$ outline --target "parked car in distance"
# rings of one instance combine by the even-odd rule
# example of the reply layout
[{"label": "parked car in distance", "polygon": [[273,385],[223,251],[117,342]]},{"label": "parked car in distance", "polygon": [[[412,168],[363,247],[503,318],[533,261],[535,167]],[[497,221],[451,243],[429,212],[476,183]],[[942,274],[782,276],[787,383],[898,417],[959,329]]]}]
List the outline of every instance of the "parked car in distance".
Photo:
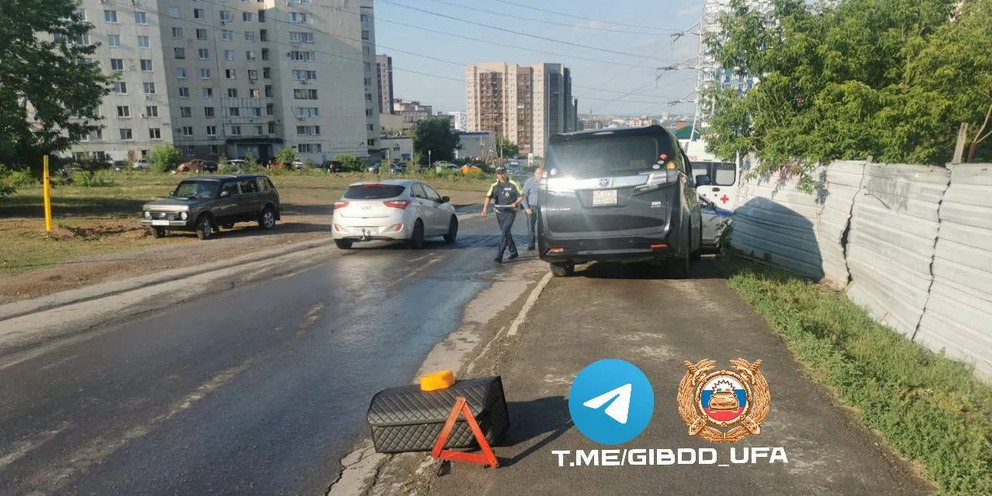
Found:
[{"label": "parked car in distance", "polygon": [[718,250],[720,237],[732,221],[733,216],[733,212],[729,210],[721,208],[711,201],[700,196],[699,200],[701,209],[702,227],[702,236],[701,245],[706,248]]},{"label": "parked car in distance", "polygon": [[472,173],[482,173],[485,171],[479,165],[475,164],[466,164],[461,167],[461,173],[466,175]]},{"label": "parked car in distance", "polygon": [[455,243],[458,230],[458,220],[449,198],[441,195],[435,189],[425,182],[407,179],[357,182],[349,186],[340,199],[333,203],[332,235],[336,245],[342,249],[350,249],[355,242],[379,240],[407,242],[412,249],[422,249],[425,239],[436,236],[442,236],[447,244]]},{"label": "parked car in distance", "polygon": [[176,169],[177,172],[217,172],[218,166],[216,162],[209,161],[201,159],[193,159],[179,165]]},{"label": "parked car in distance", "polygon": [[561,277],[573,274],[575,264],[590,262],[665,262],[672,277],[688,277],[690,259],[699,257],[702,232],[701,211],[694,183],[690,175],[691,165],[672,134],[659,125],[639,128],[588,131],[554,135],[549,142],[546,167],[548,174],[541,187],[538,238],[538,252],[541,259],[550,263],[553,275]]},{"label": "parked car in distance", "polygon": [[327,161],[323,164],[323,168],[327,170],[328,173],[336,173],[345,172],[343,162],[332,160],[329,161]]},{"label": "parked car in distance", "polygon": [[150,170],[150,164],[147,159],[137,159],[132,165],[132,169],[139,170]]},{"label": "parked car in distance", "polygon": [[435,172],[440,174],[446,171],[457,171],[461,167],[453,163],[443,161],[439,161],[434,163]]},{"label": "parked car in distance", "polygon": [[151,229],[155,237],[163,237],[170,231],[195,231],[199,239],[206,240],[221,228],[230,229],[238,222],[257,222],[260,228],[265,230],[272,229],[280,218],[280,202],[278,192],[268,177],[259,175],[226,175],[197,177],[182,180],[166,199],[157,200],[144,205],[141,223]]},{"label": "parked car in distance", "polygon": [[406,168],[405,164],[399,163],[391,163],[389,166],[389,172],[393,174],[401,174],[406,172]]},{"label": "parked car in distance", "polygon": [[248,161],[241,159],[233,159],[228,161],[229,166],[234,169],[240,172],[245,170],[248,166]]}]

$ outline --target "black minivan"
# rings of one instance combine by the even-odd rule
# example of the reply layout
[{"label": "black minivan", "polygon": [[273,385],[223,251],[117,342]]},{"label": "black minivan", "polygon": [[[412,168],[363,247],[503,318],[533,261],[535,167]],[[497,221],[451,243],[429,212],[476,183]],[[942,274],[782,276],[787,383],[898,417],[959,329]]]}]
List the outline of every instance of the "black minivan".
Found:
[{"label": "black minivan", "polygon": [[550,140],[540,194],[540,209],[538,233],[538,250],[541,259],[551,264],[551,270],[555,276],[567,276],[573,273],[576,264],[591,262],[666,262],[670,277],[688,277],[690,259],[698,259],[701,242],[701,212],[689,161],[670,132],[659,126],[646,127],[598,130],[554,135]]}]

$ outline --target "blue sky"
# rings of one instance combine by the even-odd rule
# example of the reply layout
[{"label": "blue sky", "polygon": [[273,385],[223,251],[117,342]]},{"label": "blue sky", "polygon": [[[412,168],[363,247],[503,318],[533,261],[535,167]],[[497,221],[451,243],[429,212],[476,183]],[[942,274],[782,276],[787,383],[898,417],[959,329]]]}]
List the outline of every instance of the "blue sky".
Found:
[{"label": "blue sky", "polygon": [[[395,97],[429,104],[439,111],[463,110],[465,105],[464,64],[503,61],[524,65],[536,62],[561,62],[572,69],[574,95],[579,98],[580,113],[609,113],[637,115],[692,111],[692,105],[669,106],[669,101],[685,97],[695,89],[695,70],[667,71],[656,84],[657,69],[696,56],[698,38],[690,33],[673,43],[672,32],[688,30],[699,18],[704,0],[375,0],[376,18],[376,38],[378,53],[393,56]],[[519,32],[513,33],[481,26],[477,23]],[[416,71],[442,77],[433,77],[408,71]],[[539,12],[526,6],[554,12]],[[490,44],[514,45],[518,48]]]}]

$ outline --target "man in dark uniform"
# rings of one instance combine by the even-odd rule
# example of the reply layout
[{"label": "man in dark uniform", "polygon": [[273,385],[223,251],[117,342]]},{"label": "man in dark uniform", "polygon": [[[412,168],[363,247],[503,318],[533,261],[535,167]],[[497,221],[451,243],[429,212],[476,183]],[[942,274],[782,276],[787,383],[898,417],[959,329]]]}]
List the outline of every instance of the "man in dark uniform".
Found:
[{"label": "man in dark uniform", "polygon": [[514,259],[518,257],[518,252],[511,233],[512,227],[518,206],[523,200],[521,189],[518,183],[508,177],[506,168],[499,166],[496,170],[498,180],[491,185],[485,199],[482,213],[482,217],[487,217],[489,204],[493,203],[501,233],[497,256],[493,260],[497,263],[502,263],[504,251],[509,250],[509,259]]}]

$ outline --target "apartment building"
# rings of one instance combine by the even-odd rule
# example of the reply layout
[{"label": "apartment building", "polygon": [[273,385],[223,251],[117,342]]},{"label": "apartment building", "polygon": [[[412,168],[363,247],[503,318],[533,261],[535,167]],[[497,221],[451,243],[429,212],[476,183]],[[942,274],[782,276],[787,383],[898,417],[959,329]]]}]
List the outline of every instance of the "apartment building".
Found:
[{"label": "apartment building", "polygon": [[548,139],[554,134],[577,130],[577,117],[571,93],[571,70],[559,63],[536,63],[526,67],[502,62],[472,65],[466,68],[466,88],[467,128],[469,132],[489,131],[502,136],[517,144],[521,152],[544,156]]},{"label": "apartment building", "polygon": [[243,157],[250,153],[264,162],[285,147],[293,147],[302,158],[320,162],[344,153],[367,157],[378,150],[379,129],[374,70],[375,60],[374,13],[372,0],[102,0],[82,0],[80,7],[94,26],[89,40],[101,43],[93,60],[117,75],[114,91],[101,105],[105,129],[73,148],[73,152],[105,153],[114,160],[144,156],[158,143],[172,143],[188,157]]},{"label": "apartment building", "polygon": [[394,114],[393,108],[394,94],[393,85],[392,58],[387,55],[376,55],[376,70],[378,78],[378,99],[380,103],[380,112],[386,114]]}]

